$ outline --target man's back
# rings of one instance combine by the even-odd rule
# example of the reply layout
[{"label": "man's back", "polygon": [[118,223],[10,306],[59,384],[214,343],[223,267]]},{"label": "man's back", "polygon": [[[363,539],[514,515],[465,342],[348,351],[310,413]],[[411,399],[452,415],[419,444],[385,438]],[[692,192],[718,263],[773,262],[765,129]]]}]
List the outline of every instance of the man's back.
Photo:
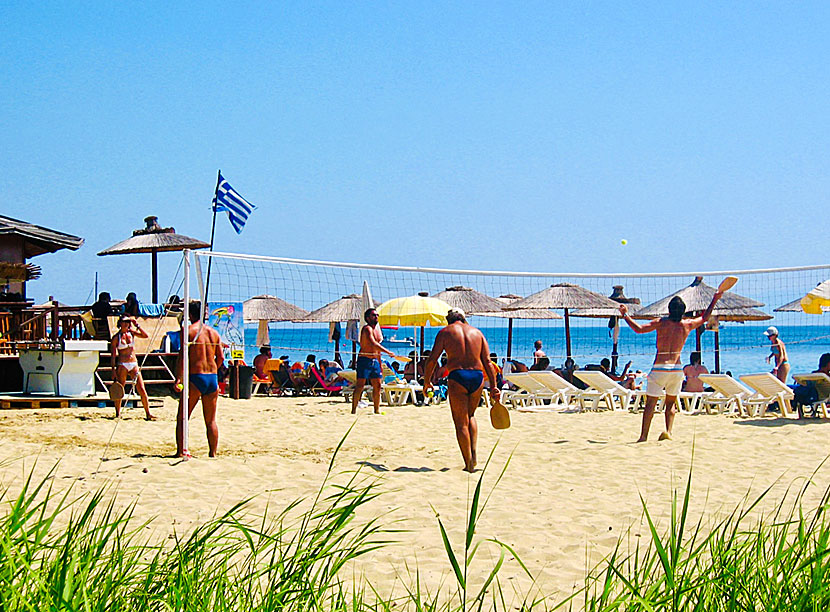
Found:
[{"label": "man's back", "polygon": [[484,336],[479,330],[467,324],[458,322],[445,327],[439,334],[442,338],[442,346],[447,354],[447,368],[451,371],[455,369],[474,369],[485,370],[482,361],[482,351],[484,344]]},{"label": "man's back", "polygon": [[190,374],[206,374],[217,373],[218,367],[223,361],[220,338],[218,332],[209,326],[203,325],[200,332],[198,323],[194,323],[189,326],[189,362]]},{"label": "man's back", "polygon": [[657,334],[657,339],[656,343],[657,353],[654,363],[675,364],[680,363],[681,353],[690,332],[702,323],[699,318],[693,319],[685,319],[678,322],[672,321],[667,318],[661,318],[656,328]]}]

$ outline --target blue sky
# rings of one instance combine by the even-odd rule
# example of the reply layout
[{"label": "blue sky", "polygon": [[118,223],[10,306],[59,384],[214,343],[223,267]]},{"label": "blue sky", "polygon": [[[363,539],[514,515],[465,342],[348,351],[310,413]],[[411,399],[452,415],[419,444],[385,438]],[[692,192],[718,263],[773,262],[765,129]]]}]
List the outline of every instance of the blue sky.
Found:
[{"label": "blue sky", "polygon": [[[87,241],[81,250],[37,257],[45,277],[29,284],[29,296],[78,303],[87,299],[97,270],[101,287],[119,298],[132,289],[149,302],[149,254],[99,258],[95,253],[123,239],[150,213],[185,235],[208,239],[217,168],[258,208],[240,237],[222,217],[217,224],[216,250],[305,258],[438,267],[564,272],[645,272],[756,268],[824,263],[830,152],[828,3],[424,3],[108,3],[6,2],[0,10],[5,35],[0,39],[2,151],[6,191],[1,213],[81,236]],[[161,254],[161,293],[165,292],[180,258]]]}]

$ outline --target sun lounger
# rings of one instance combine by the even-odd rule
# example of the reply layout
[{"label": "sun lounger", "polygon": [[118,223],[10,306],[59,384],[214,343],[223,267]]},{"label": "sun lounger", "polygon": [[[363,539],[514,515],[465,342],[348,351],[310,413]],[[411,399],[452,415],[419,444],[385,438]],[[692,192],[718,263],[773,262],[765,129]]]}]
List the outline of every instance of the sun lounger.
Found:
[{"label": "sun lounger", "polygon": [[504,404],[518,410],[533,411],[546,409],[545,400],[553,401],[555,398],[555,393],[547,387],[530,376],[529,373],[520,373],[516,374],[509,374],[504,378],[509,382],[519,388],[519,391],[508,392],[504,392],[501,399]]},{"label": "sun lounger", "polygon": [[698,377],[706,385],[712,387],[715,392],[701,399],[701,407],[708,413],[725,413],[734,411],[741,415],[747,410],[746,401],[753,395],[753,391],[748,388],[735,379],[725,374],[702,374]]},{"label": "sun lounger", "polygon": [[599,371],[577,370],[573,374],[595,392],[590,396],[583,394],[582,400],[584,405],[589,397],[593,400],[593,409],[598,409],[600,401],[604,401],[607,407],[613,409],[628,410],[641,392],[624,388],[604,373]]},{"label": "sun lounger", "polygon": [[790,416],[793,412],[791,401],[794,397],[793,391],[776,377],[767,371],[766,373],[753,374],[740,376],[741,381],[753,389],[755,394],[744,402],[753,417],[757,407],[759,415],[764,416],[767,409],[772,403],[777,403],[782,416]]},{"label": "sun lounger", "polygon": [[830,403],[830,376],[821,372],[815,372],[813,373],[793,375],[794,380],[801,385],[813,385],[817,391],[818,399],[808,405],[815,411],[820,409],[824,418],[828,418],[828,406]]},{"label": "sun lounger", "polygon": [[583,391],[554,372],[550,371],[533,371],[526,373],[532,378],[541,384],[554,394],[553,399],[557,404],[566,408],[573,404],[583,409]]}]

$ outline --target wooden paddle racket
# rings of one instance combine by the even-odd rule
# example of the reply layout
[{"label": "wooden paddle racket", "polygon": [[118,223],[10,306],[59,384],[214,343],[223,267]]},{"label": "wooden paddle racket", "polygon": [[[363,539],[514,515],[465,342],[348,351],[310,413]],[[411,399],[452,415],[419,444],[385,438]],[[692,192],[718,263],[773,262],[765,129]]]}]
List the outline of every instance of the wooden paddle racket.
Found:
[{"label": "wooden paddle racket", "polygon": [[402,363],[408,363],[412,361],[412,359],[408,357],[404,356],[395,355],[394,354],[393,359]]},{"label": "wooden paddle racket", "polygon": [[508,410],[502,403],[491,396],[491,403],[490,416],[491,424],[494,429],[506,429],[510,427],[510,418]]},{"label": "wooden paddle racket", "polygon": [[725,292],[732,288],[737,282],[738,278],[734,276],[726,276],[721,282],[718,287],[718,292]]},{"label": "wooden paddle racket", "polygon": [[110,399],[114,401],[121,400],[124,396],[125,392],[124,387],[121,383],[117,381],[113,381],[108,390]]}]

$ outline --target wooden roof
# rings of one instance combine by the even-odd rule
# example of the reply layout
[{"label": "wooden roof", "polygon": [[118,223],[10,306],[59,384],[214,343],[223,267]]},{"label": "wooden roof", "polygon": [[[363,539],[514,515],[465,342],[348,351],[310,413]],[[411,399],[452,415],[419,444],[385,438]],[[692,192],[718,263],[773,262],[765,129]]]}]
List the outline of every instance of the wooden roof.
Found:
[{"label": "wooden roof", "polygon": [[24,243],[24,256],[28,258],[47,253],[55,252],[64,248],[76,250],[85,242],[83,238],[60,232],[19,220],[0,215],[0,237],[7,235],[13,235],[22,236]]}]

